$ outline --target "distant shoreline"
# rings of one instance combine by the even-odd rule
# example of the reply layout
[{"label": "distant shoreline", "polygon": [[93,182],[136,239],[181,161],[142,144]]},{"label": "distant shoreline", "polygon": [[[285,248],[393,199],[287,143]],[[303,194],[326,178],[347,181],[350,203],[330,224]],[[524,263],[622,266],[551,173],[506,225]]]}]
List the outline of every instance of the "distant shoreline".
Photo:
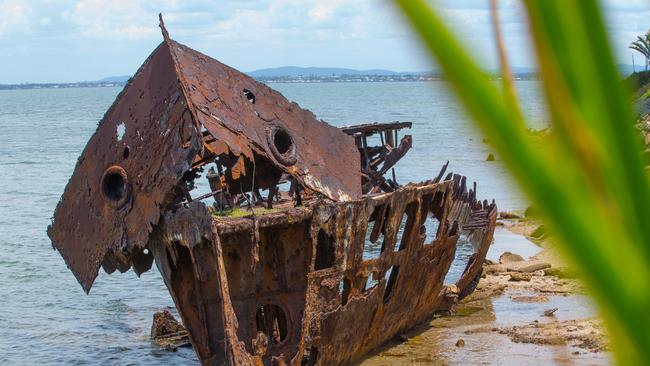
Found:
[{"label": "distant shoreline", "polygon": [[14,84],[0,84],[0,90],[19,90],[42,89],[68,89],[72,88],[103,87],[123,87],[127,82],[77,82],[75,83],[36,83]]},{"label": "distant shoreline", "polygon": [[[446,78],[439,75],[337,75],[321,77],[319,76],[292,76],[262,77],[254,78],[258,81],[265,83],[339,83],[382,82],[419,82],[446,81]],[[96,81],[94,82],[54,83],[34,83],[12,84],[0,84],[0,90],[19,90],[42,89],[66,89],[73,88],[122,87],[126,85],[128,81],[116,81],[108,82]],[[538,74],[522,74],[520,75],[515,75],[515,80],[538,80]],[[501,78],[496,76],[490,76],[491,79],[498,80]]]}]

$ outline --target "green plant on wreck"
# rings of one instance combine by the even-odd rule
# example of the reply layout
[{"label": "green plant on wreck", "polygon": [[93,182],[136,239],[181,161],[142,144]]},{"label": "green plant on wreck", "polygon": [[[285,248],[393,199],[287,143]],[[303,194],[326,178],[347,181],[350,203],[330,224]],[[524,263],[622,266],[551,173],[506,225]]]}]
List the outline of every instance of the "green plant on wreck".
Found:
[{"label": "green plant on wreck", "polygon": [[[451,86],[477,125],[489,140],[505,165],[535,206],[540,216],[547,224],[563,254],[575,265],[596,300],[600,310],[607,322],[615,356],[618,364],[637,365],[650,363],[650,222],[650,183],[643,165],[641,140],[633,126],[634,120],[628,93],[616,68],[599,4],[596,0],[567,1],[563,0],[524,0],[544,94],[548,107],[553,131],[542,148],[536,148],[526,131],[526,123],[507,77],[502,88],[485,78],[476,60],[470,56],[442,19],[425,0],[395,0],[450,81]],[[500,57],[503,72],[508,70],[504,57]]]},{"label": "green plant on wreck", "polygon": [[236,207],[232,209],[218,210],[211,207],[210,209],[211,215],[215,217],[234,218],[239,218],[253,216],[260,216],[273,213],[280,212],[281,210],[276,208],[272,208],[256,207],[252,210],[248,208],[244,207]]}]

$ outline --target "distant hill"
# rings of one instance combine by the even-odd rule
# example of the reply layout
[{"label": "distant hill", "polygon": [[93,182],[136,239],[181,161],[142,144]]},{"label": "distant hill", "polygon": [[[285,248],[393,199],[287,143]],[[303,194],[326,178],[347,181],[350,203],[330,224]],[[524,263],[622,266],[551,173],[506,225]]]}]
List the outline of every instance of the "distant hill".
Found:
[{"label": "distant hill", "polygon": [[347,75],[345,76],[356,75],[368,75],[387,76],[411,74],[421,74],[421,72],[397,72],[389,70],[381,69],[360,70],[345,68],[313,67],[307,67],[287,66],[285,67],[269,68],[252,71],[247,73],[250,77],[259,78],[288,77],[297,77],[301,76],[306,77],[325,77]]},{"label": "distant hill", "polygon": [[113,76],[107,77],[97,81],[97,82],[102,83],[123,83],[128,81],[132,76],[128,75],[124,75],[120,76]]}]

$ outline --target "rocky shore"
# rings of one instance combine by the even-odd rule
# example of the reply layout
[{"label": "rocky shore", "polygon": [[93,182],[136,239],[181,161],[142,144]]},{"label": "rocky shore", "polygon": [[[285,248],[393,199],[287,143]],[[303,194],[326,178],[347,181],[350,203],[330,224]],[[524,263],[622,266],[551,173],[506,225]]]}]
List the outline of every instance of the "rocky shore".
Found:
[{"label": "rocky shore", "polygon": [[513,252],[505,252],[499,255],[499,261],[485,261],[483,277],[476,291],[457,306],[451,314],[439,314],[431,321],[399,337],[360,363],[364,365],[447,364],[494,364],[517,365],[527,362],[535,364],[574,364],[604,365],[610,363],[609,346],[603,323],[597,316],[595,309],[573,270],[554,252],[546,229],[535,219],[521,212],[503,213],[499,223],[500,229],[521,235],[522,241],[527,239],[540,246],[541,251],[527,259]]}]

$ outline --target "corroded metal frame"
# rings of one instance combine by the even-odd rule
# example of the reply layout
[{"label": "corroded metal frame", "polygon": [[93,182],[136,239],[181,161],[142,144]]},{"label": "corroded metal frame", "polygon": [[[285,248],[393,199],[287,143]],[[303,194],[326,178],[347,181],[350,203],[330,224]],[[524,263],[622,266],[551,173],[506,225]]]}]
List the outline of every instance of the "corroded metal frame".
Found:
[{"label": "corroded metal frame", "polygon": [[[353,362],[369,351],[440,310],[447,310],[475,288],[496,224],[496,204],[476,201],[476,186],[468,190],[465,177],[449,174],[442,180],[447,165],[433,181],[399,187],[393,178],[389,193],[374,194],[384,180],[379,178],[410,149],[410,136],[396,147],[397,134],[391,134],[391,153],[382,152],[382,170],[363,170],[355,138],[324,122],[265,85],[233,69],[170,39],[161,21],[164,41],[149,57],[108,110],[81,155],[57,208],[48,235],[85,291],[89,291],[101,266],[107,272],[134,270],[138,274],[150,269],[154,259],[189,333],[193,347],[203,365],[249,365],[254,364],[329,365]],[[288,176],[294,188],[295,204],[285,198],[275,212],[242,218],[214,217],[206,205],[190,196],[193,181],[205,164],[223,161],[227,173],[211,181],[211,187],[233,206],[232,194],[255,194],[258,187],[269,189],[268,203],[272,204],[279,180]],[[467,236],[474,250],[457,284],[443,284],[462,234]],[[400,123],[391,126],[365,125],[347,132],[371,133],[408,126]],[[382,243],[380,253],[374,258],[363,257],[368,243]],[[437,233],[426,233],[425,220],[438,220]],[[362,195],[362,174],[370,185],[372,194]],[[284,141],[275,146],[275,134],[280,133]]]},{"label": "corroded metal frame", "polygon": [[[471,290],[481,273],[481,267],[491,241],[496,221],[496,205],[478,202],[451,179],[443,182],[408,186],[393,192],[344,203],[326,204],[322,203],[263,216],[235,219],[211,218],[207,209],[198,202],[165,217],[150,245],[159,268],[188,330],[193,344],[203,364],[310,364],[331,365],[351,362],[405,330],[428,318],[437,311],[447,310]],[[282,308],[286,321],[286,335],[277,345],[268,339],[274,334],[263,334],[255,317],[260,308],[268,303]],[[461,234],[467,235],[475,249],[461,278],[452,286],[443,283],[455,255],[456,244]],[[383,250],[377,258],[364,259],[363,255],[368,235],[368,222],[381,226],[382,216],[384,228]],[[326,250],[322,233],[333,240],[334,259],[329,268],[315,269],[320,250]],[[423,230],[426,219],[440,222],[436,233],[427,233]],[[365,288],[371,275],[378,282],[370,288]],[[402,235],[397,235],[401,220],[406,220]]]}]

